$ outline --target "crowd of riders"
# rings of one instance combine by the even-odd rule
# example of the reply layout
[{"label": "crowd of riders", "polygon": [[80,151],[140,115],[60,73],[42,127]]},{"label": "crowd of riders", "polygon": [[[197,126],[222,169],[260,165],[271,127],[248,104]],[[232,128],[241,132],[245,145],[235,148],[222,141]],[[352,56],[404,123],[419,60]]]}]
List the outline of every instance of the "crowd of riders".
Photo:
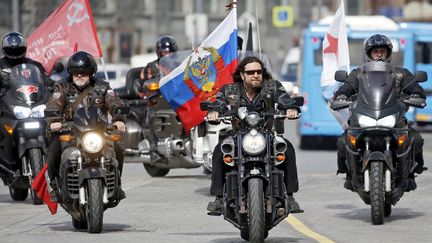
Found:
[{"label": "crowd of riders", "polygon": [[[26,38],[18,32],[10,32],[3,37],[2,42],[3,56],[0,60],[0,93],[3,97],[8,91],[11,81],[9,77],[13,67],[22,64],[32,64],[38,67],[47,85],[51,87],[51,93],[46,108],[59,110],[58,116],[47,117],[48,156],[47,158],[51,200],[58,201],[58,180],[62,149],[57,133],[67,121],[73,118],[75,112],[82,107],[95,106],[114,117],[113,124],[121,133],[126,131],[126,115],[115,116],[114,112],[116,107],[125,105],[121,99],[115,95],[108,82],[96,77],[97,65],[95,58],[87,52],[79,51],[70,56],[67,62],[67,78],[56,81],[51,80],[41,64],[26,57]],[[241,59],[233,75],[234,83],[224,86],[217,94],[215,103],[222,103],[224,107],[234,107],[244,106],[251,110],[261,113],[273,108],[275,103],[287,94],[280,82],[273,79],[271,74],[260,58],[252,56],[246,56]],[[220,140],[213,153],[213,168],[211,180],[211,194],[215,196],[215,200],[209,203],[207,209],[210,215],[223,215],[223,191],[226,175],[232,168],[226,165],[221,149]],[[295,151],[292,143],[285,139],[287,146],[285,153],[285,163],[278,164],[277,169],[283,172],[290,213],[304,212],[292,195],[299,190]],[[178,46],[174,38],[168,35],[163,35],[157,40],[155,45],[157,58],[143,67],[133,87],[138,87],[137,94],[148,79],[152,80],[160,78],[159,62],[161,58],[171,53],[178,51]],[[365,42],[364,53],[366,62],[391,62],[393,45],[387,36],[378,34],[372,36]],[[393,67],[391,76],[395,79],[397,94],[425,98],[425,93],[421,86],[414,80],[414,74],[402,67]],[[423,137],[410,126],[414,139],[416,167],[409,173],[410,183],[407,191],[416,189],[415,177],[414,173],[420,174],[425,170],[423,156]],[[347,100],[357,93],[360,80],[359,73],[363,71],[357,68],[351,71],[345,83],[334,93],[334,100]],[[345,188],[354,190],[351,182],[352,173],[346,165],[347,161],[346,155],[345,136],[341,136],[337,144],[338,150],[337,173],[346,173]],[[278,108],[285,112],[287,119],[295,119],[300,116],[301,110],[299,106],[293,105],[288,102],[286,106],[282,105]],[[157,145],[156,136],[153,132],[149,139],[152,160],[158,160],[161,156],[156,149]],[[123,152],[118,143],[114,143],[114,150],[119,164],[118,168],[121,176],[123,166]],[[217,123],[222,111],[210,109],[207,116],[209,121]],[[126,198],[125,192],[120,188],[120,199]],[[239,54],[242,49],[242,39],[239,37]],[[349,126],[358,126],[350,117]],[[0,161],[6,167],[11,165]],[[232,131],[236,131],[234,123]]]}]

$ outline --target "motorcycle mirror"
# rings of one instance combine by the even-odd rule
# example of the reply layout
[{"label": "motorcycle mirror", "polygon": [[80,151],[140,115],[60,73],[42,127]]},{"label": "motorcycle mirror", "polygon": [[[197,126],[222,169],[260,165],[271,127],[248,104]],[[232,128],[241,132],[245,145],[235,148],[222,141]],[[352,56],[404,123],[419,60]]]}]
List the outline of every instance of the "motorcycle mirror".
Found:
[{"label": "motorcycle mirror", "polygon": [[414,78],[416,82],[423,82],[427,81],[428,77],[427,73],[424,71],[416,71],[415,74],[415,78]]},{"label": "motorcycle mirror", "polygon": [[342,82],[346,82],[348,75],[346,71],[342,70],[339,70],[335,72],[335,76],[334,77],[336,81]]},{"label": "motorcycle mirror", "polygon": [[209,107],[211,104],[211,102],[209,101],[202,101],[204,102],[200,102],[200,109],[203,111],[208,111]]},{"label": "motorcycle mirror", "polygon": [[61,73],[64,69],[65,68],[63,64],[60,62],[56,62],[53,67],[53,72],[56,73]]},{"label": "motorcycle mirror", "polygon": [[304,102],[304,97],[300,96],[293,96],[295,97],[291,97],[294,101],[294,105],[299,106],[303,106]]}]

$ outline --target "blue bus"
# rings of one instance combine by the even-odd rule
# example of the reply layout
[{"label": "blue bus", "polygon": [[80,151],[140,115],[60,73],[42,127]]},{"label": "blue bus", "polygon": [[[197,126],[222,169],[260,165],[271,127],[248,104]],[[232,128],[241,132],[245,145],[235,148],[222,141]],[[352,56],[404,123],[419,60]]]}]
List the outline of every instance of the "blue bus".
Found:
[{"label": "blue bus", "polygon": [[[300,138],[300,149],[336,149],[336,138],[342,134],[342,128],[328,109],[328,106],[322,96],[320,84],[320,79],[322,71],[322,45],[324,37],[330,25],[317,24],[311,23],[308,28],[304,30],[302,47],[302,51],[299,82],[300,92],[305,98],[305,103],[302,109],[302,115],[299,122],[298,131]],[[414,68],[414,54],[413,50],[414,46],[413,35],[411,32],[402,30],[395,24],[386,29],[382,28],[384,25],[382,20],[373,20],[373,16],[369,16],[364,20],[358,18],[352,21],[351,23],[358,21],[363,25],[356,29],[354,24],[350,24],[350,18],[346,16],[348,44],[349,48],[351,70],[365,62],[364,49],[364,43],[371,35],[379,33],[388,36],[391,40],[394,46],[392,60],[392,64],[404,67],[413,72]],[[366,25],[365,21],[371,21],[375,25],[377,23],[382,25],[375,30],[371,28],[371,25]],[[407,115],[410,119],[413,115]]]},{"label": "blue bus", "polygon": [[[429,79],[432,77],[432,24],[430,23],[405,22],[398,25],[403,29],[407,30],[412,32],[414,36],[414,61],[415,59],[414,71],[423,71],[427,72]],[[415,109],[414,113],[415,115],[415,121],[418,126],[422,126],[432,124],[432,82],[426,82],[421,84],[424,89],[427,95],[427,104],[430,104],[422,109]]]}]

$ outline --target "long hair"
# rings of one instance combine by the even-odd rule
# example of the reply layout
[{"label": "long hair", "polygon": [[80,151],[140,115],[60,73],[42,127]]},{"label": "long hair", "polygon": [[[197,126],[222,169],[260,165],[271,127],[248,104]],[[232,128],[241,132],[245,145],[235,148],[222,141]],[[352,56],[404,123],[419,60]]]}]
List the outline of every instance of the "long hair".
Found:
[{"label": "long hair", "polygon": [[272,79],[272,75],[268,72],[263,63],[258,57],[252,56],[247,56],[239,63],[233,75],[233,78],[234,82],[241,82],[243,81],[241,77],[240,73],[245,71],[245,66],[250,63],[256,62],[260,64],[263,72],[262,74],[263,76],[263,80],[267,80]]}]

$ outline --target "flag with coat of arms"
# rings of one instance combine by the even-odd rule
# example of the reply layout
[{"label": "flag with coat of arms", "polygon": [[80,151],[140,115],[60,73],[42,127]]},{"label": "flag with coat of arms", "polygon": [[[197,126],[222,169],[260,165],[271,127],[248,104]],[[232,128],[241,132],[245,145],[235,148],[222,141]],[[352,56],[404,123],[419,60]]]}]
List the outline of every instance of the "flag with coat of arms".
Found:
[{"label": "flag with coat of arms", "polygon": [[[326,101],[328,102],[332,100],[334,94],[342,84],[334,79],[335,72],[339,70],[344,70],[348,73],[350,70],[350,64],[348,44],[344,8],[344,1],[342,0],[338,9],[337,10],[332,22],[326,35],[323,42],[322,52],[323,62],[323,69],[320,82],[323,96]],[[346,127],[349,114],[347,110],[336,111],[330,110],[342,127]]]},{"label": "flag with coat of arms", "polygon": [[182,121],[186,133],[193,127],[201,123],[205,119],[206,111],[200,111],[200,102],[208,100],[213,101],[217,93],[225,84],[234,82],[232,76],[236,68],[238,60],[237,51],[237,24],[236,7],[234,6],[230,11],[223,21],[190,55],[186,57],[180,65],[166,76],[161,79],[159,83],[161,93]]}]

